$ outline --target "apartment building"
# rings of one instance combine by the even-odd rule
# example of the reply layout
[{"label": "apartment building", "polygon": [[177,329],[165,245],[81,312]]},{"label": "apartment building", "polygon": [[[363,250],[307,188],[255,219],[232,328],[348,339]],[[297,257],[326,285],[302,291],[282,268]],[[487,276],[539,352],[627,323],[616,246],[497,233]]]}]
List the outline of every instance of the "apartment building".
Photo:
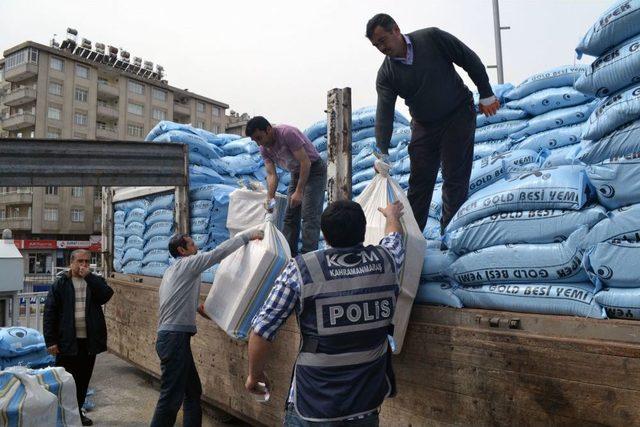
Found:
[{"label": "apartment building", "polygon": [[[78,43],[71,37],[59,45],[46,46],[29,40],[4,51],[0,64],[0,136],[15,138],[44,138],[116,140],[142,140],[157,122],[164,120],[186,123],[218,133],[224,132],[227,122],[226,111],[228,104],[169,85],[163,78],[163,69],[139,58],[129,59],[129,53],[99,44],[93,45],[87,40]],[[74,187],[19,188],[2,186],[0,181],[0,229],[10,228],[25,257],[25,272],[33,274],[52,272],[57,267],[67,265],[70,251],[79,247],[90,248],[98,261],[101,211],[101,189]],[[82,161],[69,158],[58,161]]]}]

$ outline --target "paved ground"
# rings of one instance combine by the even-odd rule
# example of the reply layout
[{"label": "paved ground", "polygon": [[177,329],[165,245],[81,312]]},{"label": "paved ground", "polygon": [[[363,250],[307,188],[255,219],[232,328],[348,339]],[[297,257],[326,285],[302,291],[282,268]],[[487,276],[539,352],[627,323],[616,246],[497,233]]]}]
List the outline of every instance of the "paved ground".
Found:
[{"label": "paved ground", "polygon": [[[94,422],[95,426],[140,427],[149,425],[158,396],[158,381],[143,373],[116,356],[109,353],[103,353],[98,356],[90,387],[95,389],[95,395],[91,397],[96,404],[95,408],[87,414]],[[216,421],[212,410],[205,407],[203,422],[203,427],[244,426],[247,424],[236,422],[232,424]],[[180,412],[176,425],[182,426],[182,416]]]}]

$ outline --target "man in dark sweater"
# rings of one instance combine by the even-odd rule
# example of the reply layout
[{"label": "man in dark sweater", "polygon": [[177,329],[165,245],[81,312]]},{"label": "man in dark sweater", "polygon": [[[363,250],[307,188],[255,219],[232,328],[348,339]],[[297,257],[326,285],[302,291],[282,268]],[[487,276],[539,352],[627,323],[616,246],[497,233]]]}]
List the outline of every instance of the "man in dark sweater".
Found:
[{"label": "man in dark sweater", "polygon": [[476,114],[472,95],[454,68],[454,63],[466,71],[477,87],[480,95],[480,112],[488,116],[495,114],[500,105],[491,88],[485,68],[480,59],[472,50],[454,36],[435,27],[423,29],[403,35],[393,18],[385,14],[377,14],[367,23],[366,36],[377,49],[384,54],[385,58],[378,72],[376,86],[378,96],[376,119],[376,142],[383,160],[388,160],[388,151],[392,134],[395,103],[398,95],[404,99],[412,118],[412,135],[408,150],[411,164],[408,194],[408,198],[419,227],[424,230],[439,166],[442,165],[443,185],[442,197],[443,203],[441,225],[442,231],[467,197],[473,156]]}]

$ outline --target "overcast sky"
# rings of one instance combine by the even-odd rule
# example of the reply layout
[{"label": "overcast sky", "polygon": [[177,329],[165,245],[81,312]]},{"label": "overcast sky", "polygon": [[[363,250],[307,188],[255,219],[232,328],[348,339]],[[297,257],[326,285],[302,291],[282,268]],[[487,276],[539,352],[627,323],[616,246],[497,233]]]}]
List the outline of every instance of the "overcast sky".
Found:
[{"label": "overcast sky", "polygon": [[[267,116],[272,122],[293,124],[303,129],[324,116],[327,91],[334,87],[351,86],[354,109],[376,103],[375,78],[382,56],[364,36],[366,21],[377,12],[387,12],[395,18],[404,33],[434,25],[455,35],[477,52],[486,65],[495,63],[495,52],[491,0],[270,0],[215,1],[175,0],[144,1],[140,0],[0,0],[0,49],[4,50],[26,40],[47,44],[55,33],[61,41],[68,27],[77,28],[80,37],[127,49],[131,54],[164,66],[170,84],[228,103],[235,111]],[[500,0],[501,24],[512,28],[503,32],[504,80],[516,84],[531,74],[559,65],[576,63],[574,47],[595,20],[613,1],[609,0]],[[496,82],[495,70],[488,70],[491,82]],[[462,74],[472,91],[476,90],[464,72]],[[406,113],[403,102],[399,98],[398,108]]]}]

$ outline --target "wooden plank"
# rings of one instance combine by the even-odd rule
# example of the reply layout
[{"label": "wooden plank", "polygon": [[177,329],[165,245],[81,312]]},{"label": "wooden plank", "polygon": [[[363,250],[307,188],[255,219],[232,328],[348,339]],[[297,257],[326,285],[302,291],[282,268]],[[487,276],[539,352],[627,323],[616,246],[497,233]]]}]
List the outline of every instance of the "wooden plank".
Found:
[{"label": "wooden plank", "polygon": [[[474,322],[475,315],[490,316],[495,312],[484,311],[447,310],[431,307],[414,307],[403,353],[394,357],[399,392],[397,398],[386,400],[381,415],[381,426],[445,426],[573,425],[580,426],[615,425],[640,425],[640,345],[619,338],[632,335],[633,322],[617,322],[617,327],[626,329],[611,340],[592,339],[611,329],[607,322],[556,316],[548,320],[524,319],[523,328],[531,324],[532,330],[496,330]],[[247,363],[246,344],[234,341],[211,322],[198,319],[198,331],[191,343],[202,381],[205,400],[251,422],[272,426],[281,425],[284,405],[288,392],[291,370],[299,343],[296,323],[292,319],[284,325],[275,342],[267,370],[273,383],[272,400],[266,405],[259,404],[244,391]],[[124,276],[127,280],[109,279],[116,293],[106,309],[110,349],[148,372],[159,375],[159,364],[155,352],[158,286],[154,280],[136,284]],[[554,335],[554,324],[561,332]]]},{"label": "wooden plank", "polygon": [[327,95],[327,176],[327,193],[329,203],[340,200],[352,200],[352,178],[351,125],[352,120],[351,113],[351,89],[347,87],[341,89],[335,88],[329,91]]}]

